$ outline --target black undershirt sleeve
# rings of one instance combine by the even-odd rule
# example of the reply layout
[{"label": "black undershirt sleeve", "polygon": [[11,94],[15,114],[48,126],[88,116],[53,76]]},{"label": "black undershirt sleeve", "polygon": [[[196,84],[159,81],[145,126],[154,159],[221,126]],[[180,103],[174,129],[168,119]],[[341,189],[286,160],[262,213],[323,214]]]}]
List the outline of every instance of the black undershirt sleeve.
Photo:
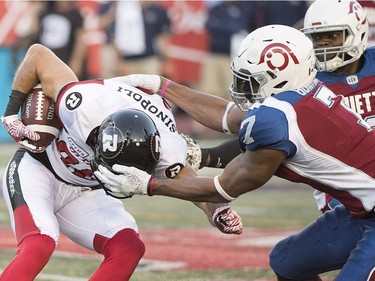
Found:
[{"label": "black undershirt sleeve", "polygon": [[239,142],[237,136],[236,138],[226,141],[222,143],[215,147],[209,148],[201,148],[202,156],[201,165],[200,163],[200,168],[206,167],[223,168],[233,159],[241,153]]},{"label": "black undershirt sleeve", "polygon": [[5,110],[4,116],[16,115],[19,111],[23,104],[25,99],[26,99],[27,95],[20,92],[16,90],[12,90],[11,94],[9,97],[9,101],[7,105],[6,112]]}]

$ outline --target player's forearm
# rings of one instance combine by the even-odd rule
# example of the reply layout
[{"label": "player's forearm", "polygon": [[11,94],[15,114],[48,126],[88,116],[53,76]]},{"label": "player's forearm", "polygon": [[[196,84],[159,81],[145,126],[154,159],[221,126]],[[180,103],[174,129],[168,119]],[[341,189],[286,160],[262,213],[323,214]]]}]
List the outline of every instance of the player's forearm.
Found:
[{"label": "player's forearm", "polygon": [[[194,119],[198,122],[216,131],[223,132],[222,125],[222,118],[227,107],[228,101],[219,97],[196,91],[185,86],[178,84],[172,81],[168,86],[165,92],[165,97],[170,101],[182,109]],[[161,89],[167,80],[163,77],[161,83]]]},{"label": "player's forearm", "polygon": [[216,190],[212,178],[208,178],[196,177],[198,178],[180,179],[157,179],[154,184],[152,195],[160,195],[192,201],[199,202],[224,203],[229,202],[223,198]]}]

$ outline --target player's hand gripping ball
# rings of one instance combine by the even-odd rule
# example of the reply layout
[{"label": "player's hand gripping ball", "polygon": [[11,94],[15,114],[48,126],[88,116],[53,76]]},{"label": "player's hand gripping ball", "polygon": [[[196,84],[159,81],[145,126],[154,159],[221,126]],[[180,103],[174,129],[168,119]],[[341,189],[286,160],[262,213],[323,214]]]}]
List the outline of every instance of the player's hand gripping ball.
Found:
[{"label": "player's hand gripping ball", "polygon": [[38,141],[34,141],[28,140],[28,142],[35,146],[40,148],[44,148],[48,146],[59,134],[60,130],[62,129],[62,125],[55,113],[55,104],[53,100],[46,96],[41,88],[35,88],[30,91],[23,105],[21,112],[21,119],[22,123],[26,125],[26,127],[40,135],[40,139]]}]

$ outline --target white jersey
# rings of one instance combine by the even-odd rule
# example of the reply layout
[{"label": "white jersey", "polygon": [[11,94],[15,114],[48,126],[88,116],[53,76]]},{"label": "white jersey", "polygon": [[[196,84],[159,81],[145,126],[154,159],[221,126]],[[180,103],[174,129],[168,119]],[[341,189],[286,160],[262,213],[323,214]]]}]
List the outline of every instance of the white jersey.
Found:
[{"label": "white jersey", "polygon": [[95,80],[78,82],[67,85],[59,94],[56,104],[56,113],[64,125],[63,129],[59,137],[46,150],[52,169],[62,180],[75,185],[94,186],[98,184],[90,167],[90,162],[94,154],[93,149],[86,143],[90,133],[93,129],[99,126],[106,117],[122,108],[132,108],[144,111],[153,119],[160,134],[160,160],[156,169],[156,177],[174,177],[185,164],[187,149],[186,143],[178,133],[174,117],[167,102],[158,95],[149,95],[136,88],[120,82],[116,79],[108,79],[104,80]]}]

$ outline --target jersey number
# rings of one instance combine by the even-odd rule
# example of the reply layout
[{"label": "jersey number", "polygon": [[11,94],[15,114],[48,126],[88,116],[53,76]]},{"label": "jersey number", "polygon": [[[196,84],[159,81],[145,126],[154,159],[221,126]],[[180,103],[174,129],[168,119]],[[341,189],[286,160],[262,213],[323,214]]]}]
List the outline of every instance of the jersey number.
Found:
[{"label": "jersey number", "polygon": [[90,179],[92,179],[93,173],[91,169],[78,169],[74,167],[79,164],[79,162],[75,156],[71,154],[65,142],[66,141],[59,140],[57,144],[57,150],[59,151],[61,160],[68,169],[75,175],[81,178]]},{"label": "jersey number", "polygon": [[244,126],[248,126],[246,128],[246,132],[244,138],[243,143],[247,145],[254,142],[254,140],[251,136],[251,132],[255,122],[255,115],[253,115],[243,120],[241,124],[241,130]]},{"label": "jersey number", "polygon": [[[335,102],[335,98],[337,98],[337,96],[333,93],[329,91],[322,91],[322,87],[314,94],[314,98],[316,99],[328,107],[332,107]],[[371,126],[364,120],[362,118],[359,114],[344,104],[344,99],[340,99],[340,105],[347,111],[353,115],[357,118],[357,123],[365,128],[369,131],[371,130]]]}]

